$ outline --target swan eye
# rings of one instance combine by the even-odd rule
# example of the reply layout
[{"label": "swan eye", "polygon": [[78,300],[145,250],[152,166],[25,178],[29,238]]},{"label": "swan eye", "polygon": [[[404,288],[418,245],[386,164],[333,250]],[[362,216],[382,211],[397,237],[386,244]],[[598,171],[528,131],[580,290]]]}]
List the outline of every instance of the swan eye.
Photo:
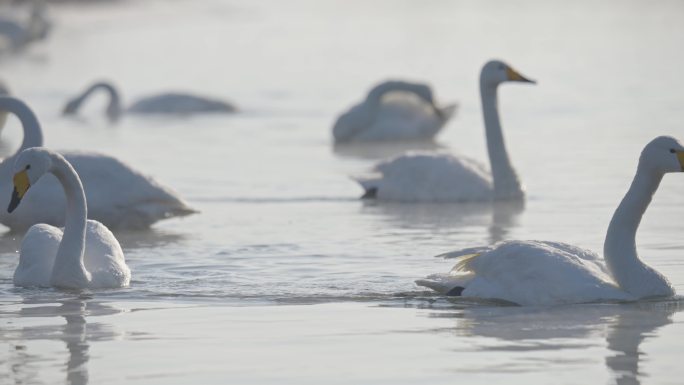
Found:
[{"label": "swan eye", "polygon": [[26,165],[25,169],[28,170],[31,168],[30,164],[28,165]]},{"label": "swan eye", "polygon": [[670,153],[674,153],[673,154],[677,151],[674,149],[670,149]]}]

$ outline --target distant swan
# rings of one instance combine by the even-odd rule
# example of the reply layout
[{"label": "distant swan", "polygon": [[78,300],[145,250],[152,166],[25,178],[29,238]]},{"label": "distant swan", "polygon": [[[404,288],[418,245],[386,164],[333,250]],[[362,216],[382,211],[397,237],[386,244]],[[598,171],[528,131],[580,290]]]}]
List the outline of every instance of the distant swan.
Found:
[{"label": "distant swan", "polygon": [[20,286],[36,286],[78,289],[91,288],[115,288],[129,286],[131,272],[125,261],[124,254],[115,236],[102,223],[87,219],[86,197],[79,176],[67,160],[60,155],[45,148],[36,147],[27,149],[20,153],[14,165],[14,188],[7,212],[15,210],[30,187],[34,185],[47,173],[54,175],[63,189],[67,200],[64,230],[45,224],[37,224],[31,227],[23,239],[20,251],[20,261],[14,273],[14,284]]},{"label": "distant swan", "polygon": [[[63,152],[64,156],[78,172],[85,189],[90,217],[103,223],[110,228],[144,228],[160,220],[177,216],[184,216],[197,212],[190,207],[171,189],[148,177],[115,158],[97,153],[75,152]],[[66,202],[62,189],[54,178],[46,177],[33,187],[24,199],[27,203],[10,214],[0,209],[0,222],[14,230],[21,231],[37,223],[46,223],[57,226],[62,226],[65,220],[64,209]],[[24,130],[24,138],[19,150],[13,155],[0,161],[0,199],[9,199],[11,192],[10,183],[14,161],[19,153],[24,149],[43,146],[42,130],[36,117],[28,106],[18,99],[7,96],[0,96],[0,109],[15,114],[21,122]]]},{"label": "distant swan", "polygon": [[500,61],[490,61],[483,66],[480,77],[480,89],[489,157],[492,170],[491,174],[475,160],[444,154],[407,154],[377,165],[373,175],[357,178],[365,191],[364,198],[373,198],[381,200],[411,202],[454,202],[500,200],[518,200],[524,198],[524,190],[510,161],[505,145],[498,113],[497,89],[500,83],[510,81],[536,83],[521,75],[506,64]]},{"label": "distant swan", "polygon": [[[456,105],[441,107],[436,105],[431,88],[424,84],[399,81],[387,81],[374,87],[363,102],[353,107],[338,118],[333,127],[333,136],[336,143],[375,141],[420,140],[431,139],[437,134],[454,113]],[[398,97],[391,98],[392,94]]]},{"label": "distant swan", "polygon": [[658,137],[649,143],[642,152],[632,184],[616,210],[608,228],[604,244],[604,260],[591,251],[564,243],[541,241],[506,241],[490,246],[467,249],[444,254],[445,258],[460,258],[449,274],[437,274],[415,282],[419,285],[428,287],[442,294],[505,300],[522,305],[546,305],[589,302],[607,300],[634,300],[647,297],[673,296],[675,292],[669,281],[660,273],[640,260],[635,245],[636,232],[642,218],[665,173],[684,171],[684,146],[673,137]]},{"label": "distant swan", "polygon": [[139,99],[125,110],[122,106],[120,94],[112,84],[107,82],[97,82],[86,89],[83,93],[69,101],[62,110],[64,115],[75,115],[83,103],[94,93],[98,90],[103,90],[109,95],[109,101],[105,111],[107,118],[113,122],[119,120],[124,113],[137,114],[170,114],[185,115],[205,113],[231,113],[237,110],[235,106],[227,102],[206,97],[182,93],[166,93]]},{"label": "distant swan", "polygon": [[4,39],[7,43],[6,48],[14,50],[19,50],[24,48],[32,42],[43,39],[47,36],[51,28],[51,23],[47,17],[45,4],[41,1],[33,1],[31,7],[29,18],[25,21],[19,19],[19,17],[10,17],[6,15],[0,16],[0,40]]}]

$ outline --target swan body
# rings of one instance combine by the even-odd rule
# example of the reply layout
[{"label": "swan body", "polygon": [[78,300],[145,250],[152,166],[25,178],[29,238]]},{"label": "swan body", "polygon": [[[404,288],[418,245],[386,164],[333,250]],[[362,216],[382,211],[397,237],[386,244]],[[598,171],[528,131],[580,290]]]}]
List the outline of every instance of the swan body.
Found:
[{"label": "swan body", "polygon": [[548,305],[618,300],[633,300],[649,297],[673,296],[675,292],[667,278],[640,260],[635,243],[636,230],[664,174],[670,172],[680,172],[684,170],[684,147],[676,139],[669,137],[658,137],[649,143],[642,152],[635,177],[627,193],[616,210],[608,229],[604,245],[604,259],[591,251],[563,243],[540,241],[506,241],[490,246],[465,249],[441,255],[447,258],[458,258],[457,263],[449,273],[433,275],[415,282],[443,294],[504,300],[523,305]]},{"label": "swan body", "polygon": [[471,159],[444,154],[423,155],[407,154],[376,166],[372,177],[362,177],[357,179],[365,191],[364,198],[405,202],[455,202],[501,200],[520,200],[524,198],[524,189],[511,163],[506,150],[498,114],[497,90],[500,83],[511,81],[534,83],[501,61],[490,61],[483,66],[480,78],[480,86],[489,157],[492,170],[491,174],[481,165]]},{"label": "swan body", "polygon": [[485,168],[477,162],[467,157],[456,157],[444,154],[410,153],[379,164],[374,169],[375,174],[357,179],[366,191],[366,198],[375,198],[380,200],[410,202],[445,202],[483,200],[491,200],[493,190],[491,177]]},{"label": "swan body", "polygon": [[333,136],[336,143],[378,141],[400,141],[432,139],[448,121],[456,110],[456,105],[450,105],[442,107],[437,106],[434,100],[432,91],[428,85],[398,81],[387,81],[374,87],[363,102],[354,106],[348,111],[339,116],[333,127]]},{"label": "swan body", "polygon": [[227,102],[207,97],[181,93],[167,93],[141,98],[126,109],[122,107],[121,98],[119,92],[110,82],[97,82],[86,89],[83,93],[69,101],[62,110],[65,115],[72,115],[77,113],[83,103],[98,90],[104,90],[110,98],[105,112],[108,119],[113,122],[119,120],[124,113],[137,114],[170,114],[185,115],[205,113],[231,113],[237,110],[235,106]]},{"label": "swan body", "polygon": [[59,182],[67,198],[66,211],[66,222],[64,230],[45,224],[36,224],[29,229],[22,242],[20,252],[20,261],[14,273],[14,284],[18,286],[32,286],[69,288],[73,289],[126,287],[130,284],[131,272],[126,264],[123,252],[116,238],[107,227],[97,221],[87,220],[87,208],[85,194],[77,173],[64,157],[44,148],[37,147],[25,150],[17,157],[14,167],[14,188],[8,211],[12,211],[16,209],[29,189],[48,173],[53,175]]},{"label": "swan body", "polygon": [[[76,169],[84,186],[90,217],[101,222],[109,228],[145,228],[160,220],[177,216],[184,216],[197,212],[190,207],[172,190],[115,158],[103,154],[82,152],[64,152],[63,156]],[[64,209],[67,199],[56,178],[50,174],[39,180],[24,199],[28,204],[21,206],[11,214],[0,210],[0,222],[14,230],[24,230],[37,223],[45,223],[55,226],[63,226],[65,219]],[[0,162],[0,182],[0,199],[9,199],[11,192],[10,182],[12,173],[12,166],[18,153],[27,148],[41,146],[43,141],[41,128],[35,116],[29,108],[20,100],[9,97],[0,97],[0,109],[12,112],[18,116],[24,129],[24,141],[16,154]]]},{"label": "swan body", "polygon": [[22,20],[19,16],[13,17],[6,15],[0,16],[0,39],[4,39],[7,43],[7,48],[14,50],[19,50],[24,48],[34,41],[44,39],[48,34],[51,28],[51,23],[47,17],[46,8],[42,2],[34,1],[29,15],[28,20]]}]

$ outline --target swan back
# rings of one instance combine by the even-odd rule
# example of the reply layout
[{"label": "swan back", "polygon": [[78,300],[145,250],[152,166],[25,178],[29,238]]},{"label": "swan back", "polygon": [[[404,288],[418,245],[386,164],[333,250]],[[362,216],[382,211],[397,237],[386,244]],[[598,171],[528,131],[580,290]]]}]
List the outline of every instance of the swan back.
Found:
[{"label": "swan back", "polygon": [[181,93],[167,93],[143,98],[135,102],[128,108],[128,112],[139,114],[175,114],[186,115],[200,113],[209,113],[213,112],[224,113],[236,112],[236,107],[229,103],[221,100]]}]

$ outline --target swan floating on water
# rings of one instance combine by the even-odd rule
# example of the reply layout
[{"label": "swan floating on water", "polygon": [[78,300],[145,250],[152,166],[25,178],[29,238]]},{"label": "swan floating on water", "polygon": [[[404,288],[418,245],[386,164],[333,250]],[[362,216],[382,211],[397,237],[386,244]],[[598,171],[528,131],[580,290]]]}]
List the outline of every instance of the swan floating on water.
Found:
[{"label": "swan floating on water", "polygon": [[[198,212],[185,203],[175,192],[150,177],[146,176],[115,158],[103,154],[84,152],[62,152],[63,155],[77,171],[84,186],[90,217],[101,222],[110,228],[144,228],[162,219],[192,214]],[[24,198],[27,203],[10,214],[0,209],[0,222],[16,231],[24,230],[37,223],[45,223],[56,226],[64,226],[65,217],[64,208],[67,203],[64,193],[55,178],[45,177],[38,182]],[[11,192],[10,184],[13,165],[18,154],[24,149],[43,146],[42,129],[36,117],[29,107],[19,99],[7,96],[0,96],[0,110],[11,112],[17,116],[23,125],[24,138],[19,150],[13,155],[0,161],[0,199],[9,199]]]},{"label": "swan floating on water", "polygon": [[356,178],[365,190],[364,198],[373,198],[381,200],[409,202],[456,202],[502,200],[519,200],[524,198],[524,189],[511,163],[505,145],[499,118],[497,92],[498,86],[502,83],[512,81],[517,82],[536,83],[523,76],[503,62],[494,60],[487,63],[483,66],[480,77],[480,89],[489,157],[492,170],[491,174],[476,161],[466,157],[443,154],[424,154],[410,153],[376,165],[373,175]]},{"label": "swan floating on water", "polygon": [[600,258],[595,252],[564,243],[543,241],[505,241],[492,246],[478,247],[442,254],[446,258],[459,258],[449,274],[437,274],[415,281],[419,285],[428,287],[442,294],[504,300],[523,305],[547,305],[615,300],[635,300],[647,297],[662,297],[675,295],[674,288],[662,274],[640,260],[636,249],[635,236],[642,217],[649,205],[665,173],[684,171],[684,146],[674,138],[662,136],[651,141],[642,151],[635,176],[629,189],[616,210],[609,225],[604,244],[604,259]]},{"label": "swan floating on water", "polygon": [[456,105],[451,105],[440,107],[435,102],[431,88],[425,84],[396,81],[386,81],[374,87],[363,102],[354,106],[350,110],[339,116],[333,127],[333,136],[336,143],[360,142],[371,141],[421,140],[432,139],[440,131],[456,110]]},{"label": "swan floating on water", "polygon": [[120,95],[116,88],[110,82],[97,82],[86,89],[83,93],[69,101],[62,110],[64,115],[75,115],[83,103],[98,90],[103,90],[109,95],[109,101],[105,111],[107,118],[113,122],[119,120],[124,113],[135,114],[165,114],[186,115],[206,113],[232,113],[238,111],[235,106],[227,102],[202,96],[180,93],[167,93],[141,98],[126,109],[123,108]]},{"label": "swan floating on water", "polygon": [[115,288],[129,286],[131,274],[119,242],[107,227],[99,222],[87,219],[87,211],[86,198],[80,178],[70,163],[62,156],[45,148],[35,147],[22,151],[17,158],[13,168],[14,174],[13,180],[14,188],[7,211],[11,213],[16,209],[27,192],[46,174],[52,174],[61,186],[66,196],[66,217],[64,230],[45,224],[36,224],[29,229],[22,242],[20,252],[20,261],[14,273],[14,284],[20,286],[36,286],[78,289],[91,288]]},{"label": "swan floating on water", "polygon": [[46,6],[43,1],[36,0],[32,2],[29,16],[27,20],[21,20],[20,16],[13,17],[6,14],[0,16],[0,41],[5,40],[6,44],[3,48],[17,51],[24,48],[34,41],[45,39],[51,29],[52,25],[47,15]]}]

